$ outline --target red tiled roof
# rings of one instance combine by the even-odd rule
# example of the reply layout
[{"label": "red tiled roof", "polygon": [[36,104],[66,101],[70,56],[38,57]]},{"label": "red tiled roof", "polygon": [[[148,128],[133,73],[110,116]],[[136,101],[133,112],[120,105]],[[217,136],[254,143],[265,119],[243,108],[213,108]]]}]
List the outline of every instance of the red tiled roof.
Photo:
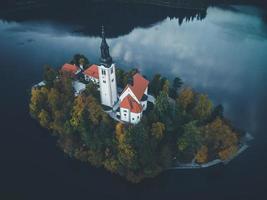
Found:
[{"label": "red tiled roof", "polygon": [[141,100],[144,94],[147,87],[148,87],[149,81],[144,78],[143,76],[138,73],[136,73],[133,77],[133,86],[131,85],[127,85],[126,90],[128,86],[129,88],[130,86],[130,88],[135,95],[138,99],[139,100]]},{"label": "red tiled roof", "polygon": [[125,108],[130,110],[130,112],[137,113],[143,112],[142,111],[142,107],[139,103],[134,100],[134,98],[129,95],[127,95],[122,101],[120,104],[120,106],[121,108]]},{"label": "red tiled roof", "polygon": [[77,65],[67,64],[67,63],[63,65],[61,69],[62,71],[66,71],[71,73],[74,74],[79,70],[79,67],[75,66]]},{"label": "red tiled roof", "polygon": [[92,65],[87,69],[84,71],[84,74],[88,76],[95,77],[93,78],[99,79],[98,66],[94,64]]}]

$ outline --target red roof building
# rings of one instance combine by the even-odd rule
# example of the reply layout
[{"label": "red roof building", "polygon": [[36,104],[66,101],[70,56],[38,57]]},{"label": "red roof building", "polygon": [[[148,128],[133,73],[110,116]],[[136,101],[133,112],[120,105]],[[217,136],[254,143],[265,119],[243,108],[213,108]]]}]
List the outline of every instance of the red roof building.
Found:
[{"label": "red roof building", "polygon": [[123,91],[122,94],[129,88],[131,89],[131,90],[139,101],[140,101],[145,93],[147,88],[148,88],[149,81],[144,78],[143,76],[138,73],[136,73],[133,77],[133,85],[127,84],[127,85]]},{"label": "red roof building", "polygon": [[66,64],[63,65],[61,69],[61,71],[71,73],[69,74],[76,75],[80,70],[80,68],[78,66],[66,63]]},{"label": "red roof building", "polygon": [[133,77],[132,83],[127,85],[126,87],[121,94],[119,100],[120,98],[120,118],[122,121],[129,122],[134,124],[138,123],[141,119],[143,110],[146,110],[147,106],[147,94],[149,81],[144,78],[143,76],[138,73],[136,73]]},{"label": "red roof building", "polygon": [[96,79],[100,79],[99,78],[98,66],[94,64],[92,65],[83,72],[85,76],[86,75],[90,77],[92,77]]},{"label": "red roof building", "polygon": [[136,102],[134,98],[129,95],[128,95],[121,101],[120,106],[122,108],[124,108],[130,110],[130,112],[135,113],[141,113],[142,111],[142,106],[137,102]]}]

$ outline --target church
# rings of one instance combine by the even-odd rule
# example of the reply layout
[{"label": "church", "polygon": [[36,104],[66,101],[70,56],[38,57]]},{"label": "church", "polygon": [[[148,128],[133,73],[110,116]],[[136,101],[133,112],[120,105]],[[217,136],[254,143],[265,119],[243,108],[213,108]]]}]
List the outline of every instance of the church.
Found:
[{"label": "church", "polygon": [[95,84],[99,85],[99,88],[101,100],[101,104],[109,108],[120,121],[133,124],[137,124],[141,120],[143,113],[147,108],[148,94],[148,89],[149,81],[144,78],[139,72],[135,74],[121,93],[122,94],[118,94],[117,88],[116,75],[116,67],[111,56],[109,52],[109,47],[106,41],[104,29],[102,29],[102,40],[100,48],[101,52],[100,63],[99,65],[94,64],[85,70],[74,66],[70,67],[71,66],[65,64],[62,69],[70,70],[74,75],[81,72],[83,75],[85,81],[91,81]]}]

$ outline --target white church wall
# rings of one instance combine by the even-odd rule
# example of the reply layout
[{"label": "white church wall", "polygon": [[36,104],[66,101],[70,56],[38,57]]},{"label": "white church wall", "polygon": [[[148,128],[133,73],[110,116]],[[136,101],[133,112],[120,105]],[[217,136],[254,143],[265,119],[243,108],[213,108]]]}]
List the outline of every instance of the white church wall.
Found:
[{"label": "white church wall", "polygon": [[115,70],[115,66],[113,63],[110,67],[106,67],[102,65],[100,65],[98,69],[99,71],[99,81],[100,89],[101,103],[104,105],[111,107],[116,103],[118,97],[117,96],[117,88]]},{"label": "white church wall", "polygon": [[140,122],[141,118],[141,113],[135,113],[131,112],[130,115],[130,122],[134,124],[138,124],[136,123]]},{"label": "white church wall", "polygon": [[120,108],[120,117],[122,121],[129,122],[130,116],[130,114],[129,109]]}]

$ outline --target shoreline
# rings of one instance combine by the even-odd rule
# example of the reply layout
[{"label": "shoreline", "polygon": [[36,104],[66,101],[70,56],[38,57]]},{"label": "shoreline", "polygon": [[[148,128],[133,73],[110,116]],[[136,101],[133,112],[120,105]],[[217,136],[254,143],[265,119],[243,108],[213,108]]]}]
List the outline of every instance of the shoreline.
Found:
[{"label": "shoreline", "polygon": [[171,170],[188,169],[195,169],[206,168],[214,166],[219,164],[223,164],[225,165],[227,164],[242,153],[249,148],[249,142],[255,138],[251,135],[251,134],[247,132],[243,137],[241,140],[241,143],[237,152],[232,156],[226,160],[216,159],[213,160],[203,164],[198,164],[194,162],[194,160],[190,163],[177,163],[177,166],[172,167],[165,169],[167,170]]}]

